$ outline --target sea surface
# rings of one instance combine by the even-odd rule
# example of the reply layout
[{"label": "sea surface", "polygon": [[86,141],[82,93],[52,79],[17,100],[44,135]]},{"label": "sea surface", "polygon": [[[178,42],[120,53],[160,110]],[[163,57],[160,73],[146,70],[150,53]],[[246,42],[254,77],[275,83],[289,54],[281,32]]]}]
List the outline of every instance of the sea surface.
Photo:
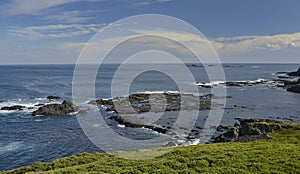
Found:
[{"label": "sea surface", "polygon": [[[32,117],[31,114],[37,108],[36,104],[60,103],[64,100],[72,100],[72,82],[74,69],[75,65],[2,65],[0,68],[0,107],[16,105],[25,105],[27,108],[21,111],[8,111],[0,110],[0,170],[7,170],[26,165],[30,165],[38,161],[49,162],[61,157],[75,155],[82,152],[95,152],[103,150],[94,145],[84,133],[79,124],[76,115]],[[226,126],[236,122],[235,118],[264,118],[282,120],[289,120],[300,121],[300,94],[288,92],[284,89],[276,86],[256,85],[251,86],[226,87],[228,97],[221,123]],[[276,79],[276,72],[282,72],[295,71],[299,68],[300,64],[231,64],[223,67],[227,81],[236,81],[266,79],[271,80]],[[155,71],[149,70],[135,77],[130,86],[129,93],[151,91],[179,91],[178,87],[175,81],[168,75]],[[99,71],[95,83],[95,87],[96,98],[111,98],[111,85],[114,75],[118,65],[110,64],[112,65],[102,65]],[[190,81],[183,76],[179,76],[180,82],[193,88],[196,82],[209,82],[205,67],[201,66],[187,66],[195,77],[195,81]],[[152,133],[148,130],[142,129],[125,128],[117,124],[111,124],[117,132],[125,132],[126,136],[132,138],[151,137]],[[61,100],[50,101],[45,98],[49,95],[61,96]],[[124,73],[131,77],[133,69],[140,65],[132,65],[132,68],[128,68]],[[200,93],[210,93],[211,89],[198,87]],[[115,85],[120,87],[127,85],[122,83],[123,78],[118,81]],[[86,73],[90,73],[87,64]],[[84,89],[85,81],[81,82]],[[203,111],[202,114],[207,114],[207,111]]]}]

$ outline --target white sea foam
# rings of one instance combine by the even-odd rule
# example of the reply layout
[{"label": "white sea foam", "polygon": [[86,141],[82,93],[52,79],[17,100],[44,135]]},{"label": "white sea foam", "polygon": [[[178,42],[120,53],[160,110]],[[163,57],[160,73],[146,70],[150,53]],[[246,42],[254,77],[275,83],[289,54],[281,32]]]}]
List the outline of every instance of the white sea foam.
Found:
[{"label": "white sea foam", "polygon": [[32,112],[40,107],[36,105],[43,104],[45,105],[50,104],[54,104],[63,102],[59,100],[53,101],[49,101],[48,99],[44,98],[35,98],[33,99],[13,99],[6,101],[0,103],[0,108],[5,107],[9,107],[17,105],[20,105],[26,107],[21,110],[0,110],[0,114],[5,114],[17,112],[23,112],[27,113]]},{"label": "white sea foam", "polygon": [[13,151],[20,149],[23,145],[23,142],[21,141],[16,141],[18,142],[13,142],[6,144],[0,144],[0,154],[3,154],[8,152]]},{"label": "white sea foam", "polygon": [[127,127],[125,125],[119,124],[118,123],[117,127],[123,128]]},{"label": "white sea foam", "polygon": [[232,83],[239,84],[247,86],[248,85],[255,85],[272,86],[276,86],[280,85],[281,82],[260,78],[256,79],[258,80],[248,80],[230,81],[220,81],[204,82],[197,82],[195,85],[202,87],[212,88],[215,87],[222,87],[231,86],[226,84],[227,83]]}]

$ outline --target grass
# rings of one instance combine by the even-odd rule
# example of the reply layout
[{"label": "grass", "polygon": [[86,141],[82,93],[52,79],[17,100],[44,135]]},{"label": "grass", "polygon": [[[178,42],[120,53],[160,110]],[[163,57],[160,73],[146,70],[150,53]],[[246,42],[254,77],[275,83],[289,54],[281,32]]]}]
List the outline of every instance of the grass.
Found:
[{"label": "grass", "polygon": [[[164,173],[168,174],[177,173],[262,173],[300,173],[300,123],[290,123],[283,123],[287,128],[276,131],[268,134],[271,140],[261,140],[245,143],[237,142],[223,143],[207,144],[183,147],[176,147],[169,152],[161,156],[152,159],[144,160],[131,160],[117,157],[113,155],[103,154],[99,153],[93,154],[84,153],[77,156],[66,157],[54,161],[50,163],[43,163],[39,162],[32,165],[5,172],[2,173],[93,173]],[[128,156],[133,156],[136,152],[123,152]],[[152,149],[153,153],[159,149]]]}]

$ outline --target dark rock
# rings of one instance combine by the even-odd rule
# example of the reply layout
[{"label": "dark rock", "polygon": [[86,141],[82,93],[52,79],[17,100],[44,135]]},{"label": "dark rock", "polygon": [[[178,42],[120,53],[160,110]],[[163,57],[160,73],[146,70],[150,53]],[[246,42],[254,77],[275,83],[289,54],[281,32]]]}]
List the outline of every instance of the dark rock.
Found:
[{"label": "dark rock", "polygon": [[295,72],[289,72],[288,75],[291,76],[300,76],[300,68]]},{"label": "dark rock", "polygon": [[32,116],[36,116],[45,115],[43,116],[52,115],[66,115],[70,113],[78,111],[78,106],[74,105],[72,102],[64,100],[62,104],[51,104],[45,105],[41,107],[37,110],[32,113]]},{"label": "dark rock", "polygon": [[233,126],[235,127],[230,127],[226,128],[227,131],[223,134],[219,136],[216,138],[215,139],[216,142],[227,142],[235,140],[237,137],[238,139],[239,133],[239,127],[237,127]]},{"label": "dark rock", "polygon": [[38,107],[39,106],[43,106],[45,104],[37,104],[33,105]]},{"label": "dark rock", "polygon": [[25,106],[19,105],[16,105],[12,106],[5,106],[0,109],[2,110],[22,110],[26,107]]},{"label": "dark rock", "polygon": [[240,136],[247,135],[256,135],[265,134],[268,132],[272,132],[275,130],[281,129],[280,122],[275,120],[261,119],[238,119],[240,123]]},{"label": "dark rock", "polygon": [[187,67],[205,67],[201,64],[188,64]]},{"label": "dark rock", "polygon": [[188,140],[193,140],[197,138],[194,136],[188,135],[190,136],[184,137]]},{"label": "dark rock", "polygon": [[162,127],[160,127],[152,125],[148,125],[140,123],[139,120],[134,118],[135,117],[125,116],[112,116],[109,118],[116,121],[120,124],[122,124],[126,126],[126,127],[137,128],[147,128],[157,132],[165,134],[168,130]]},{"label": "dark rock", "polygon": [[55,96],[49,95],[51,96],[47,96],[47,99],[52,100],[56,100],[61,98],[59,96]]},{"label": "dark rock", "polygon": [[300,85],[295,85],[297,86],[293,86],[287,89],[287,91],[291,92],[300,93]]},{"label": "dark rock", "polygon": [[214,137],[214,142],[226,142],[233,141],[244,142],[256,140],[261,139],[270,139],[265,135],[269,132],[272,132],[276,130],[282,129],[281,123],[280,121],[264,119],[242,119],[238,118],[237,120],[239,120],[240,124],[236,124],[233,126],[224,126],[220,127],[216,130],[219,130],[217,131],[226,130],[226,132],[222,134],[215,138]]},{"label": "dark rock", "polygon": [[276,76],[279,78],[282,79],[289,79],[289,76],[286,74],[281,74]]}]

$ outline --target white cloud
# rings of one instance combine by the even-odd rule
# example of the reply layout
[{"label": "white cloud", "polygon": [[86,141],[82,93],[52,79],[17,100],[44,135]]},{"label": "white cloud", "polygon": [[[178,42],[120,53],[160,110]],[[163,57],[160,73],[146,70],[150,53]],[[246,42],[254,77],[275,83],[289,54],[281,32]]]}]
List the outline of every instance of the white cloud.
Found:
[{"label": "white cloud", "polygon": [[255,51],[270,51],[268,52],[274,51],[278,51],[287,49],[292,48],[300,48],[300,32],[296,32],[298,33],[286,34],[281,34],[266,36],[239,36],[228,38],[223,38],[211,39],[212,44],[215,45],[219,45],[215,47],[218,51],[220,53],[228,54],[239,53],[244,52],[242,53],[247,53]]},{"label": "white cloud", "polygon": [[52,0],[48,1],[32,0],[13,0],[11,2],[0,7],[2,17],[3,16],[11,16],[23,14],[28,14],[35,15],[43,10],[56,6],[77,1],[78,0]]},{"label": "white cloud", "polygon": [[136,1],[138,2],[134,1],[129,1],[130,3],[129,7],[138,7],[142,6],[149,5],[156,3],[160,3],[172,1],[174,0],[143,0],[141,1]]},{"label": "white cloud", "polygon": [[[280,34],[265,36],[243,36],[211,38],[209,40],[223,62],[230,62],[243,63],[247,62],[254,63],[277,63],[300,62],[300,32],[288,34]],[[59,25],[33,26],[24,28],[14,28],[10,30],[10,34],[21,39],[33,40],[53,38],[70,38],[88,34],[95,34],[104,24],[91,24],[87,25],[71,24],[61,24]],[[157,29],[149,30],[131,30],[130,31],[140,35],[149,33],[164,36],[170,39],[174,39],[183,43],[192,43],[192,47],[199,48],[203,50],[209,47],[201,47],[201,42],[204,42],[197,35],[190,33]],[[68,57],[73,61],[77,58],[80,52],[86,43],[82,42],[61,42],[58,40],[56,47],[51,50],[59,57]],[[130,46],[141,48],[163,48],[167,51],[178,51],[178,55],[183,55],[187,52],[176,44],[168,43],[164,40],[158,43],[153,40],[139,40],[136,42],[132,42]],[[129,39],[124,35],[117,36],[113,35],[113,36],[105,38],[91,46],[90,51],[96,54],[103,53],[119,42],[117,41]]]},{"label": "white cloud", "polygon": [[5,4],[0,7],[0,15],[3,16],[10,16],[26,14],[29,15],[37,15],[46,10],[50,8],[66,4],[74,2],[83,1],[100,1],[98,0],[14,0],[7,3]]},{"label": "white cloud", "polygon": [[35,40],[46,39],[65,38],[72,38],[80,36],[89,34],[93,34],[99,31],[99,29],[100,29],[106,25],[107,24],[86,24],[88,25],[82,24],[59,24],[55,25],[36,26],[32,26],[23,28],[13,28],[8,31],[9,34],[19,39],[26,40]]},{"label": "white cloud", "polygon": [[[296,33],[290,34],[282,34],[267,36],[239,36],[228,38],[219,38],[209,39],[211,44],[215,49],[219,56],[222,62],[251,63],[277,63],[300,62],[300,32]],[[175,38],[180,42],[185,43],[193,43],[193,47],[205,50],[208,48],[206,44],[202,45],[200,40],[195,39],[198,37],[193,34],[162,30],[151,30],[151,33],[155,33],[159,35],[163,35],[169,37],[170,39]],[[184,55],[186,52],[182,48],[175,44],[167,43],[162,39],[159,43],[148,40],[140,40],[139,43],[131,43],[133,47],[137,46],[147,48],[147,46],[156,45],[157,48],[162,47],[168,47],[167,51],[175,50],[178,51],[178,55]],[[107,39],[95,44],[90,51],[97,53],[101,53],[116,44],[118,40],[127,39],[120,37]],[[79,53],[86,43],[77,43],[69,42],[58,45],[58,48],[66,51]],[[146,34],[147,30],[135,30],[133,31],[139,34]],[[208,62],[210,60],[203,60]]]},{"label": "white cloud", "polygon": [[48,21],[52,21],[60,23],[67,23],[65,24],[72,23],[80,23],[85,22],[93,18],[87,15],[90,13],[93,13],[90,11],[83,11],[73,10],[71,11],[66,11],[58,12],[51,14],[46,15],[44,18],[45,19]]}]

